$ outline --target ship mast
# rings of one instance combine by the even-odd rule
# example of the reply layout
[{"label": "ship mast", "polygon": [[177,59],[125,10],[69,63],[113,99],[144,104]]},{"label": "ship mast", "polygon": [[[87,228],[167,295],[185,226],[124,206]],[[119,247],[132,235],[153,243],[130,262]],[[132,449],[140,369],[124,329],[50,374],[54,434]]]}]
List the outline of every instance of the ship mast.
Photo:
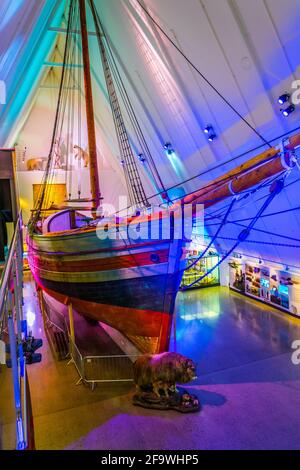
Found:
[{"label": "ship mast", "polygon": [[90,164],[90,181],[92,200],[92,212],[95,213],[100,204],[101,196],[99,181],[97,158],[96,135],[95,130],[94,111],[92,89],[90,66],[89,51],[87,28],[85,0],[79,0],[80,17],[83,61],[86,110],[87,123],[88,141]]},{"label": "ship mast", "polygon": [[139,207],[149,207],[150,205],[148,200],[138,171],[128,133],[125,124],[118,97],[116,91],[108,59],[106,52],[104,38],[105,36],[102,30],[102,26],[98,17],[93,0],[89,0],[97,35],[102,62],[105,79],[111,108],[118,140],[127,185],[131,202],[133,204]]}]

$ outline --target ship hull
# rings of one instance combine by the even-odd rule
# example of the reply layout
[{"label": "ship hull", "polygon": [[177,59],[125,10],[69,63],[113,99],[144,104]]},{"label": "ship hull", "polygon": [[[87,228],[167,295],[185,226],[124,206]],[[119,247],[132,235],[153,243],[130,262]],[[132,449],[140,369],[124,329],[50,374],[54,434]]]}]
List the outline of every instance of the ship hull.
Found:
[{"label": "ship hull", "polygon": [[157,240],[137,240],[133,242],[118,240],[99,240],[95,229],[76,233],[68,232],[61,234],[34,235],[28,238],[29,252],[29,263],[35,279],[39,286],[57,300],[65,304],[71,303],[76,310],[83,315],[101,321],[118,330],[126,336],[143,352],[157,353],[168,350],[176,295],[179,288],[184,267],[184,242],[180,240],[161,239]]}]

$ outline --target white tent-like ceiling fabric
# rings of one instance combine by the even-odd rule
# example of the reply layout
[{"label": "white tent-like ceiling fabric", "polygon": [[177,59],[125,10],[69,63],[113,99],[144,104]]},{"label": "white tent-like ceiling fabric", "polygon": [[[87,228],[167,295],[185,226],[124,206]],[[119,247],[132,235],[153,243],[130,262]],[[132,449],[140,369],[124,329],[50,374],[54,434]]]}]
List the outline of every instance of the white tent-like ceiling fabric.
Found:
[{"label": "white tent-like ceiling fabric", "polygon": [[[160,174],[166,187],[178,185],[188,192],[201,186],[266,148],[263,141],[217,94],[196,72],[161,33],[136,0],[93,0],[112,46],[117,64]],[[292,93],[292,83],[300,77],[300,5],[299,0],[162,0],[140,0],[152,16],[174,42],[209,81],[267,141],[274,139],[274,144],[279,144],[279,136],[299,128],[299,107],[287,118],[282,116],[277,99],[284,92]],[[1,41],[0,78],[7,84],[7,104],[0,107],[0,146],[11,146],[20,139],[43,92],[44,113],[53,118],[53,104],[46,110],[47,90],[40,87],[49,71],[45,64],[53,59],[53,48],[56,44],[62,49],[65,32],[64,2],[51,0],[4,0],[1,4],[0,34],[5,36],[7,43]],[[241,245],[238,250],[258,258],[273,260],[300,268],[300,214],[296,209],[300,174],[296,168],[286,180],[286,189],[276,198],[256,225],[247,242]],[[88,21],[97,131],[104,160],[109,161],[119,176],[118,149],[104,84],[94,27],[89,12]],[[228,250],[242,228],[239,224],[247,225],[264,200],[265,189],[236,204],[229,219],[236,221],[224,227],[216,243],[222,252]],[[156,189],[147,178],[147,166],[141,171],[148,195],[154,194]],[[218,137],[210,144],[202,129],[212,124]],[[207,230],[212,236],[216,230],[218,219],[208,219]],[[169,157],[162,149],[165,142],[171,143],[175,153]],[[235,160],[238,155],[262,145],[259,149]],[[43,132],[50,139],[51,129],[43,125]],[[132,134],[134,150],[138,153],[138,144]],[[198,174],[202,175],[184,184],[180,183]],[[215,212],[218,207],[207,209],[207,215]],[[227,202],[218,205],[225,208]],[[230,163],[218,166],[231,159]]]}]

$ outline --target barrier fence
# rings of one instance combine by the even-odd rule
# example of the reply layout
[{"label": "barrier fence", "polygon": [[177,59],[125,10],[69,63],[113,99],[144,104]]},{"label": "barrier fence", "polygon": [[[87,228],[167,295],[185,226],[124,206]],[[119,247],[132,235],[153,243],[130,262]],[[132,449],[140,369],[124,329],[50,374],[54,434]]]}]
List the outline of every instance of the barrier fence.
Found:
[{"label": "barrier fence", "polygon": [[133,381],[133,364],[140,355],[113,355],[91,356],[82,356],[78,348],[70,336],[69,338],[70,352],[71,360],[74,364],[79,374],[80,378],[77,384],[83,382],[89,384],[93,390],[97,383],[118,382],[129,382]]},{"label": "barrier fence", "polygon": [[133,381],[133,363],[140,355],[102,355],[100,356],[82,355],[75,339],[72,338],[71,329],[64,314],[57,311],[47,303],[41,291],[40,292],[40,303],[46,327],[53,326],[65,334],[68,339],[68,348],[70,360],[75,366],[80,378],[76,384],[85,383],[91,385],[93,390],[97,383],[114,382],[128,382]]}]

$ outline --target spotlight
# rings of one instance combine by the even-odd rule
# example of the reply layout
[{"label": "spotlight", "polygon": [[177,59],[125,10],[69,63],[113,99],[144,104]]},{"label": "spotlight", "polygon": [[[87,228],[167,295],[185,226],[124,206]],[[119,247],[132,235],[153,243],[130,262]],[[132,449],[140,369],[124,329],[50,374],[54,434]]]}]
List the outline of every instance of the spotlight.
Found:
[{"label": "spotlight", "polygon": [[208,139],[210,142],[214,142],[212,141],[215,140],[217,136],[215,135],[217,134],[213,133],[209,135]]},{"label": "spotlight", "polygon": [[282,109],[281,111],[284,117],[288,117],[290,114],[294,112],[295,108],[296,107],[293,104],[289,105],[286,109]]},{"label": "spotlight", "polygon": [[281,106],[282,105],[287,102],[288,102],[290,98],[290,94],[286,93],[285,93],[280,96],[279,95],[278,102]]},{"label": "spotlight", "polygon": [[213,127],[210,125],[209,125],[205,127],[203,131],[205,134],[208,134],[213,131]]},{"label": "spotlight", "polygon": [[174,152],[174,150],[171,143],[165,143],[164,145],[164,149],[166,150],[168,155],[172,155]]},{"label": "spotlight", "polygon": [[120,163],[123,167],[125,165],[125,161],[124,160],[120,160]]}]

